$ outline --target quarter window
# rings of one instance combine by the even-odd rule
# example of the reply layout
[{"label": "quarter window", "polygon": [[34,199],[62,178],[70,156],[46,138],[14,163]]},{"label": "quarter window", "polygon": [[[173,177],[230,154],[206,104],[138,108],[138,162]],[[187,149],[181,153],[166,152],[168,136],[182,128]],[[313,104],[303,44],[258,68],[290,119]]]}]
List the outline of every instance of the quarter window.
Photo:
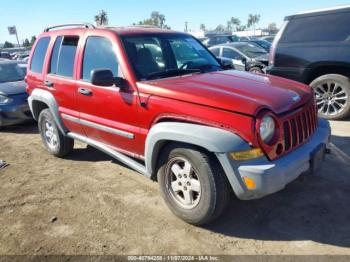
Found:
[{"label": "quarter window", "polygon": [[43,66],[45,57],[50,40],[50,37],[44,37],[40,39],[37,44],[32,58],[31,65],[31,71],[38,73],[42,73]]},{"label": "quarter window", "polygon": [[97,69],[110,69],[115,77],[119,76],[118,75],[118,62],[111,43],[108,39],[101,37],[89,37],[87,40],[84,52],[83,65],[82,75],[82,79],[86,81],[91,81],[91,74],[92,70]]}]

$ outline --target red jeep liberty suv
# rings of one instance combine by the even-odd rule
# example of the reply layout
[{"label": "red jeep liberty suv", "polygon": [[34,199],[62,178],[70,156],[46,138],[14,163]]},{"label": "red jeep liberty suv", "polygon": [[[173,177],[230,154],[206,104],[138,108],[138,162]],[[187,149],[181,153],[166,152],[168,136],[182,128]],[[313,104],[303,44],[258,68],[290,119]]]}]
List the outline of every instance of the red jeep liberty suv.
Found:
[{"label": "red jeep liberty suv", "polygon": [[71,24],[48,28],[38,37],[30,57],[26,79],[31,111],[38,124],[43,143],[49,152],[58,157],[63,157],[73,149],[74,140],[82,141],[110,155],[154,181],[158,181],[163,198],[173,213],[189,223],[198,225],[209,223],[221,213],[229,200],[232,192],[241,200],[257,199],[280,190],[303,173],[310,170],[315,173],[323,160],[330,136],[330,127],[326,120],[318,119],[313,92],[308,86],[274,76],[258,75],[232,70],[225,70],[218,60],[198,41],[188,34],[148,27],[96,28],[89,24]]}]

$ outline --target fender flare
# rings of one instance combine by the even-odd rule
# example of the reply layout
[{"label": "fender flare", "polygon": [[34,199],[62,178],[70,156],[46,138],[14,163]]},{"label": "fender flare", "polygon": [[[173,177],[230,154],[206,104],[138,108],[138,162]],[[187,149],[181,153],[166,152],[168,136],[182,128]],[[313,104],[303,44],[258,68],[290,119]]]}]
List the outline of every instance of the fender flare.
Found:
[{"label": "fender flare", "polygon": [[48,91],[41,89],[37,88],[32,91],[32,92],[28,98],[28,103],[31,111],[34,117],[35,117],[35,113],[34,111],[33,104],[35,101],[39,101],[44,103],[47,105],[51,112],[55,121],[55,122],[62,133],[65,134],[69,131],[65,126],[62,121],[62,120],[59,115],[58,106],[56,100],[52,94]]},{"label": "fender flare", "polygon": [[250,148],[249,144],[237,135],[229,131],[219,128],[196,124],[176,122],[163,122],[155,125],[151,128],[146,138],[145,151],[145,162],[147,173],[153,177],[156,173],[156,166],[159,153],[164,143],[171,141],[186,143],[204,148],[208,151],[214,153],[225,153],[235,151],[247,150]]}]

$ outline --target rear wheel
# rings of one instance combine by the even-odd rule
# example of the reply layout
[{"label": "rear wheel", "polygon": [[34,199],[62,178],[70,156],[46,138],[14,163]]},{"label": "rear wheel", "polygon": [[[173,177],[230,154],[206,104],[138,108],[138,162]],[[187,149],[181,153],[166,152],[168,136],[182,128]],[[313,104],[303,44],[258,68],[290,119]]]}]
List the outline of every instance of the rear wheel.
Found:
[{"label": "rear wheel", "polygon": [[172,212],[179,217],[190,224],[199,225],[207,224],[216,218],[222,213],[228,202],[231,194],[230,186],[224,173],[221,167],[215,158],[208,153],[197,148],[186,144],[174,143],[166,147],[162,152],[160,162],[160,167],[157,175],[160,188],[163,197],[166,203]]},{"label": "rear wheel", "polygon": [[49,153],[55,156],[59,157],[63,157],[72,151],[74,144],[74,140],[70,138],[63,135],[58,128],[49,109],[45,109],[41,111],[39,116],[38,123],[39,131],[44,144]]},{"label": "rear wheel", "polygon": [[324,75],[314,80],[310,85],[315,92],[316,97],[316,101],[319,115],[324,118],[332,120],[342,119],[350,114],[350,79],[342,75],[334,74],[327,74],[329,75]]}]

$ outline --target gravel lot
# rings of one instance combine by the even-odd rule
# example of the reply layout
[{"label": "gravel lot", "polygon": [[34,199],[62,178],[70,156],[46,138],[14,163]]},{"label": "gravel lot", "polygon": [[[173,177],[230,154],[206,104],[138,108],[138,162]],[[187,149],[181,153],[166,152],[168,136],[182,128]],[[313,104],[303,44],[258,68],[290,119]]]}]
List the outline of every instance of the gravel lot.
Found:
[{"label": "gravel lot", "polygon": [[322,171],[319,175],[295,181],[281,192],[260,200],[245,202],[233,199],[225,215],[209,227],[199,228],[186,224],[171,214],[160,197],[157,184],[152,182],[100,152],[77,142],[74,153],[65,159],[58,159],[49,155],[43,147],[35,124],[31,124],[3,129],[0,133],[0,159],[6,160],[11,165],[0,172],[0,254],[167,254],[350,254],[350,156],[350,121],[343,122],[332,122],[333,138],[332,155],[328,155]]}]

